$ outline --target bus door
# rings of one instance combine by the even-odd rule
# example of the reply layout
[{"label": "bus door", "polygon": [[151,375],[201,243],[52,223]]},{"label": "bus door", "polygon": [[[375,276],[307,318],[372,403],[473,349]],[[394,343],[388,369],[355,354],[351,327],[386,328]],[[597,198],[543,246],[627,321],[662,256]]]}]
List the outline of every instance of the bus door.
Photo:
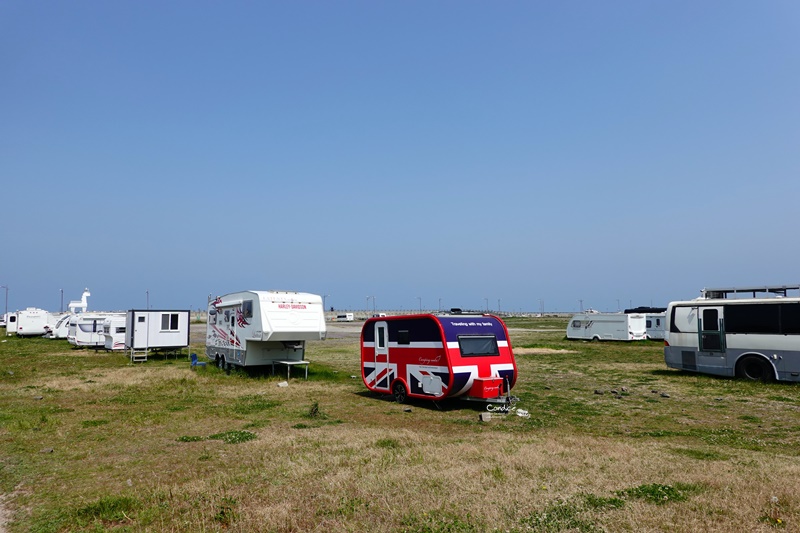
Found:
[{"label": "bus door", "polygon": [[374,324],[375,329],[374,334],[374,349],[375,381],[374,388],[377,390],[390,391],[392,377],[389,360],[388,337],[388,324],[384,321],[379,321]]},{"label": "bus door", "polygon": [[722,355],[726,351],[723,307],[719,306],[709,307],[700,306],[698,310],[698,320],[699,352],[712,352],[713,355]]}]

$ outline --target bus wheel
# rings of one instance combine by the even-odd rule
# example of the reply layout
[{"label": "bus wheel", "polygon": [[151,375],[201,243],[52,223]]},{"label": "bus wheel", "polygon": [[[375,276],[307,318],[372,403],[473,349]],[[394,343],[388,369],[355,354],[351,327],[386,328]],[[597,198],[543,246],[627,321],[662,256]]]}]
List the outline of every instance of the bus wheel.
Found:
[{"label": "bus wheel", "polygon": [[398,381],[393,385],[393,395],[396,402],[401,404],[404,403],[407,397],[407,391],[405,386],[402,382]]},{"label": "bus wheel", "polygon": [[761,358],[756,356],[745,356],[737,365],[737,376],[753,381],[760,381],[767,382],[771,381],[773,377],[771,365]]}]

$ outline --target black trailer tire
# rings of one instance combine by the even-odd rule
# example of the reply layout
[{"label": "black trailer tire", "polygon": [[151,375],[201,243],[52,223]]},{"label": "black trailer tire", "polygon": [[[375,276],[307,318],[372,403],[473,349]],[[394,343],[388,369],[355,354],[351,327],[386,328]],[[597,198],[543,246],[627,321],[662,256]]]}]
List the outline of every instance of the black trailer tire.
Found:
[{"label": "black trailer tire", "polygon": [[221,370],[225,370],[225,361],[224,356],[217,354],[216,357],[216,363],[217,367]]},{"label": "black trailer tire", "polygon": [[394,401],[400,404],[404,403],[407,398],[407,390],[404,384],[400,381],[396,381],[393,387],[393,393]]},{"label": "black trailer tire", "polygon": [[774,375],[772,365],[762,358],[754,355],[744,356],[737,364],[736,369],[736,375],[741,378],[747,379],[751,381],[755,381],[770,382],[774,380]]}]

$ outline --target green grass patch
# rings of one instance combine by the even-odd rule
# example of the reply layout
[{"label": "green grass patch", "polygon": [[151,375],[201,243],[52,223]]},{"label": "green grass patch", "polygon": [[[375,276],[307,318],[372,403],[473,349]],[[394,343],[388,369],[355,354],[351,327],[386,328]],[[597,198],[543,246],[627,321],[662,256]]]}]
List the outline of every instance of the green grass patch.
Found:
[{"label": "green grass patch", "polygon": [[647,484],[618,491],[615,492],[620,498],[639,499],[651,503],[659,505],[675,502],[679,502],[686,501],[690,495],[701,491],[701,486],[694,484],[678,483],[674,485],[666,485],[665,484]]}]

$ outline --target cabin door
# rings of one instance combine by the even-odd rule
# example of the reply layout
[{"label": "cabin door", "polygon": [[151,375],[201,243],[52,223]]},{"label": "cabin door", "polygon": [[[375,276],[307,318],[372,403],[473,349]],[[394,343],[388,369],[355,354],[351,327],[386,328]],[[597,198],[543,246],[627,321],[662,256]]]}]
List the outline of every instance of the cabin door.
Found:
[{"label": "cabin door", "polygon": [[388,324],[384,321],[375,322],[374,341],[374,356],[375,374],[376,378],[374,386],[376,390],[390,391],[392,377],[390,372],[388,341]]},{"label": "cabin door", "polygon": [[131,343],[133,348],[142,349],[149,347],[148,338],[148,324],[150,313],[145,313],[141,314],[133,313],[133,322],[132,326],[133,330],[131,333]]}]

